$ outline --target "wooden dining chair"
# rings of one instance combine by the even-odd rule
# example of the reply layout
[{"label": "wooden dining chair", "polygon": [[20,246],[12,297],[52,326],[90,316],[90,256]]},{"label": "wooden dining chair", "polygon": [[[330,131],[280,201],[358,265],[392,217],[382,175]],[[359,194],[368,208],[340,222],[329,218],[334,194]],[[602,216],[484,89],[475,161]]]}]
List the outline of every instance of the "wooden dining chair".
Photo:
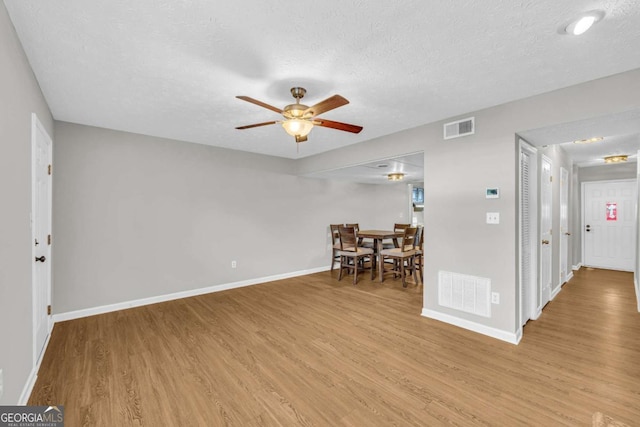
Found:
[{"label": "wooden dining chair", "polygon": [[340,257],[339,253],[340,249],[340,237],[339,228],[342,224],[330,224],[330,229],[332,241],[332,251],[330,272],[332,272],[336,262],[340,263]]},{"label": "wooden dining chair", "polygon": [[418,283],[417,281],[415,261],[416,250],[415,245],[417,231],[417,227],[409,227],[404,230],[404,233],[398,248],[383,249],[380,254],[383,258],[383,260],[393,260],[393,269],[383,271],[383,276],[385,272],[393,272],[395,278],[398,274],[401,275],[403,287],[407,287],[406,276],[407,270],[412,273],[416,284]]},{"label": "wooden dining chair", "polygon": [[424,251],[423,247],[424,233],[424,226],[417,226],[418,230],[416,234],[416,241],[415,248],[416,252],[415,257],[415,267],[418,272],[420,278],[420,282],[424,284],[423,277],[423,255]]},{"label": "wooden dining chair", "polygon": [[[398,233],[402,233],[405,229],[410,227],[410,224],[399,223],[395,223],[393,228],[394,232]],[[393,238],[393,243],[383,243],[383,249],[399,248],[400,246],[399,245],[398,238]]]},{"label": "wooden dining chair", "polygon": [[[357,244],[357,239],[354,227],[339,226],[340,246],[339,254],[340,258],[340,267],[339,280],[342,280],[343,271],[346,269],[349,273],[353,271],[353,284],[357,284],[357,279],[358,271],[363,269],[365,257],[371,259],[373,254],[373,249],[360,247]],[[371,280],[374,276],[374,263],[371,261]]]},{"label": "wooden dining chair", "polygon": [[359,228],[359,223],[352,223],[350,224],[345,224],[346,227],[352,227],[355,229],[356,235],[358,242],[358,246],[363,247],[369,248],[373,248],[373,242],[366,241],[366,243],[363,238],[358,237]]}]

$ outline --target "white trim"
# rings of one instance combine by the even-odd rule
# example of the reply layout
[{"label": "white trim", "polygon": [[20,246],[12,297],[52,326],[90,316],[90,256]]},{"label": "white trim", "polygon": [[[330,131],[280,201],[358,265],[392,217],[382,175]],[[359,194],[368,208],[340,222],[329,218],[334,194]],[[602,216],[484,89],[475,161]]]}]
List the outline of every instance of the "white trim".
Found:
[{"label": "white trim", "polygon": [[90,308],[63,313],[53,315],[54,322],[58,322],[76,319],[101,314],[168,301],[191,297],[216,292],[249,286],[264,283],[311,274],[330,270],[328,266],[323,267],[282,274],[247,280],[217,285],[169,294],[161,295],[135,300]]},{"label": "white trim", "polygon": [[513,333],[494,328],[471,321],[463,319],[450,315],[433,310],[423,308],[421,316],[437,320],[475,332],[494,338],[513,344],[518,344],[522,337],[521,329]]},{"label": "white trim", "polygon": [[637,280],[637,279],[634,278],[635,292],[636,292],[637,304],[638,312],[640,312],[640,285]]},{"label": "white trim", "polygon": [[27,404],[36,382],[38,373],[42,362],[50,341],[53,326],[52,323],[40,356],[29,375],[26,382],[18,401],[17,405],[26,406]]},{"label": "white trim", "polygon": [[572,268],[573,271],[578,271],[582,267],[582,263],[581,262],[576,265],[573,265]]},{"label": "white trim", "polygon": [[562,284],[561,284],[553,289],[552,289],[550,297],[550,301],[551,301],[559,294],[562,289]]},{"label": "white trim", "polygon": [[568,275],[567,276],[565,284],[566,283],[567,283],[574,277],[573,272],[574,271],[570,271]]}]

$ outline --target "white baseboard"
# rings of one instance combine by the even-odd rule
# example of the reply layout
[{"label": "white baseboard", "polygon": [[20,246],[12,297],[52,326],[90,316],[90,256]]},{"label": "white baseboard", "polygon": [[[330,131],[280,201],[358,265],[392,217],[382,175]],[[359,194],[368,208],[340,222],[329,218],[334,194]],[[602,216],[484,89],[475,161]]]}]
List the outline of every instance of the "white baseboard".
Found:
[{"label": "white baseboard", "polygon": [[36,362],[36,364],[33,368],[28,377],[26,383],[18,400],[17,405],[26,406],[36,382],[38,373],[43,359],[46,353],[51,336],[52,331],[53,327],[53,322],[50,322],[48,329],[48,334],[41,353],[39,358]]},{"label": "white baseboard", "polygon": [[573,271],[570,271],[566,278],[566,282],[565,283],[570,281],[574,276]]},{"label": "white baseboard", "polygon": [[573,271],[577,271],[578,270],[582,267],[582,263],[578,263],[577,265],[573,265],[572,268]]},{"label": "white baseboard", "polygon": [[635,289],[636,293],[637,303],[638,312],[640,312],[640,285],[634,273],[634,281]]},{"label": "white baseboard", "polygon": [[423,308],[421,315],[425,317],[430,318],[454,325],[475,332],[513,344],[518,344],[523,335],[521,331],[513,333],[501,330],[460,318],[432,310]]},{"label": "white baseboard", "polygon": [[137,307],[190,297],[238,288],[290,278],[321,272],[330,270],[330,267],[326,266],[317,268],[276,275],[217,285],[169,294],[156,296],[135,300],[90,308],[57,314],[53,315],[54,322],[59,322],[112,312]]},{"label": "white baseboard", "polygon": [[19,398],[17,405],[26,406],[30,396],[35,384],[37,378],[37,374],[39,370],[39,366],[33,368],[30,374]]},{"label": "white baseboard", "polygon": [[552,301],[560,292],[562,288],[562,285],[558,285],[555,289],[552,289],[550,296],[550,301]]}]

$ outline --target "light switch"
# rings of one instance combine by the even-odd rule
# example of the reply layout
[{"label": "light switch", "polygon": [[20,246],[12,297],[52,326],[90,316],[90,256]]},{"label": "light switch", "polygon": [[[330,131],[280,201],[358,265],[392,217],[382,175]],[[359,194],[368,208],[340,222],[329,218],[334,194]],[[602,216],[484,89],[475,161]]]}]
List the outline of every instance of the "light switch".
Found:
[{"label": "light switch", "polygon": [[500,220],[500,214],[497,212],[487,212],[486,215],[486,223],[489,224],[499,224]]}]

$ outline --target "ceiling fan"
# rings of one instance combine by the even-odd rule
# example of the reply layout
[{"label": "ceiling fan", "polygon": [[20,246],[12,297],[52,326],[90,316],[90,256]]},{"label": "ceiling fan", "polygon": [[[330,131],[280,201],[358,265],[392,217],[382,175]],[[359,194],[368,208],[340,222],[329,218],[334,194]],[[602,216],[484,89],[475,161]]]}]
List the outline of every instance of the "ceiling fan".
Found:
[{"label": "ceiling fan", "polygon": [[281,123],[286,132],[295,137],[296,143],[307,141],[307,136],[314,126],[326,127],[354,133],[359,133],[363,128],[360,126],[333,121],[317,117],[318,115],[345,105],[350,101],[339,95],[335,95],[324,100],[310,107],[300,103],[300,99],[302,99],[306,93],[305,89],[301,87],[293,87],[290,92],[296,100],[295,104],[290,104],[281,109],[262,102],[247,96],[237,96],[237,98],[257,105],[266,108],[282,115],[284,120],[266,122],[237,127],[235,129],[247,129],[256,127]]}]

